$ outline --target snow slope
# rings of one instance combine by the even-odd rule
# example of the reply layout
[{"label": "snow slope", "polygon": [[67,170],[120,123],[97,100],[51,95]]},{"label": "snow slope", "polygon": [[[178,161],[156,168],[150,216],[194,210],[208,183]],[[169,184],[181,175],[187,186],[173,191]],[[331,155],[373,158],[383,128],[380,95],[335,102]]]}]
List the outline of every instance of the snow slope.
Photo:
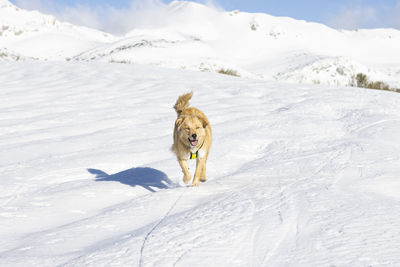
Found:
[{"label": "snow slope", "polygon": [[260,13],[249,13],[237,11],[221,11],[198,3],[183,1],[174,1],[167,5],[161,4],[154,6],[154,10],[145,10],[141,13],[132,15],[132,20],[138,20],[134,29],[123,36],[118,37],[94,30],[57,21],[55,17],[41,14],[36,11],[28,11],[17,8],[6,0],[0,0],[0,48],[7,48],[10,53],[5,53],[6,60],[33,58],[48,60],[63,60],[112,62],[151,65],[179,69],[199,70],[205,72],[218,72],[223,69],[232,69],[242,77],[284,81],[296,83],[309,83],[342,86],[352,84],[354,75],[364,72],[372,81],[384,81],[394,88],[400,88],[400,54],[398,50],[400,43],[400,31],[392,29],[384,29],[349,31],[339,31],[320,24],[296,20],[285,17],[276,17]]},{"label": "snow slope", "polygon": [[[0,178],[0,266],[314,266],[400,266],[400,185],[398,177],[400,170],[400,95],[388,92],[341,87],[336,88],[317,85],[297,85],[233,77],[215,74],[134,65],[75,62],[0,62]],[[208,164],[208,181],[196,189],[182,185],[182,174],[170,149],[175,114],[172,107],[178,95],[189,90],[194,90],[193,105],[203,110],[208,116],[213,128],[214,140]]]},{"label": "snow slope", "polygon": [[20,54],[25,57],[29,57],[44,60],[64,60],[92,47],[109,42],[114,41],[116,38],[109,34],[92,29],[76,26],[71,24],[58,21],[54,16],[44,15],[37,11],[28,11],[17,7],[6,0],[0,0],[0,48],[7,48]]},{"label": "snow slope", "polygon": [[353,76],[360,72],[367,74],[373,80],[382,80],[396,88],[400,88],[400,54],[398,50],[400,43],[400,30],[386,29],[351,31],[339,31],[320,24],[296,20],[285,17],[276,17],[260,13],[249,13],[237,11],[227,12],[221,11],[193,2],[173,1],[161,11],[154,23],[150,22],[134,29],[116,42],[86,51],[76,56],[75,60],[114,62],[157,65],[165,67],[217,72],[222,69],[235,69],[240,76],[246,77],[288,81],[298,83],[319,83],[333,85],[351,85]]}]

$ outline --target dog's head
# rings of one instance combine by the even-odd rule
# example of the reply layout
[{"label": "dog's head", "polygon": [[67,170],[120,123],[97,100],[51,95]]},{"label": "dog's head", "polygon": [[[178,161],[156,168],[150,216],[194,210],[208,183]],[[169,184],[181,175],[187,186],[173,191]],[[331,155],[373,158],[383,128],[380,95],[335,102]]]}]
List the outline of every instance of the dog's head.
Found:
[{"label": "dog's head", "polygon": [[176,119],[176,124],[178,128],[178,135],[181,141],[189,147],[193,148],[199,145],[203,144],[205,138],[207,122],[199,116],[183,116]]}]

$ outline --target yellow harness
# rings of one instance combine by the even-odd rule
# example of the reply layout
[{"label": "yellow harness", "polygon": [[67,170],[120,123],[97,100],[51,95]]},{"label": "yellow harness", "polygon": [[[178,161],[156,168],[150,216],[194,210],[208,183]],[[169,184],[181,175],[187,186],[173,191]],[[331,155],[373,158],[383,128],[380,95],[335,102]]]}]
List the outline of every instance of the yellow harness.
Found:
[{"label": "yellow harness", "polygon": [[195,153],[190,152],[190,159],[193,160],[191,159],[196,159],[198,154],[198,151]]}]

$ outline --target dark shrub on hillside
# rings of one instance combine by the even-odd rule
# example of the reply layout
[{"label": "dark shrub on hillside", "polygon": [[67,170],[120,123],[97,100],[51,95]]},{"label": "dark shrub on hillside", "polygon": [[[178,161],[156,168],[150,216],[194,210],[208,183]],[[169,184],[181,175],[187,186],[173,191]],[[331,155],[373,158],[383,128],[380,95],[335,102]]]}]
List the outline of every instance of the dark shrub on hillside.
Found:
[{"label": "dark shrub on hillside", "polygon": [[223,74],[234,76],[239,76],[237,72],[238,71],[236,71],[232,69],[223,69],[223,68],[219,70],[218,73]]},{"label": "dark shrub on hillside", "polygon": [[387,84],[381,81],[369,81],[368,76],[362,73],[358,73],[355,77],[353,77],[354,82],[352,84],[353,86],[357,86],[357,87],[373,89],[382,90],[393,90]]}]

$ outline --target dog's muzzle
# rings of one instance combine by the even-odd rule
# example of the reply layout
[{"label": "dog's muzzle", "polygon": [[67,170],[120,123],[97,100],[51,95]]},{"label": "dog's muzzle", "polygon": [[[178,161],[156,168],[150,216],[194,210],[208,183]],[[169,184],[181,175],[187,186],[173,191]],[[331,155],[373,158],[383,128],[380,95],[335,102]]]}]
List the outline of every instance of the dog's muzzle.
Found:
[{"label": "dog's muzzle", "polygon": [[198,143],[197,136],[196,134],[192,134],[191,138],[189,138],[189,143],[190,141],[191,146],[197,146]]}]

